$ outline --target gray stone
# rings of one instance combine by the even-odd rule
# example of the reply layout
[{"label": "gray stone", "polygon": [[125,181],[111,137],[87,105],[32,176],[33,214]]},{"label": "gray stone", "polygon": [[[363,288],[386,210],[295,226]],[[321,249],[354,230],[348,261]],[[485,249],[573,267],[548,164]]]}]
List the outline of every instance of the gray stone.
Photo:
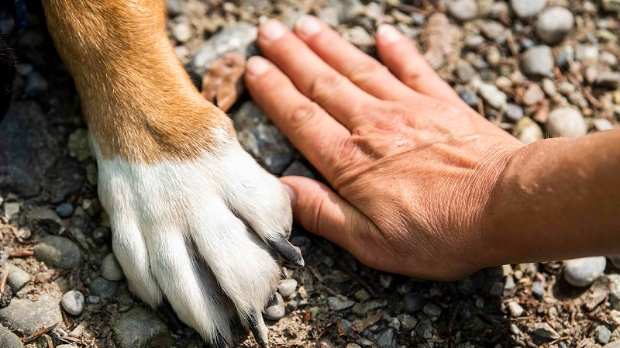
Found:
[{"label": "gray stone", "polygon": [[12,332],[8,329],[3,326],[0,325],[0,347],[5,348],[23,348],[23,345],[20,339]]},{"label": "gray stone", "polygon": [[603,325],[600,325],[595,328],[594,333],[596,341],[601,344],[607,344],[611,338],[611,332],[607,327]]},{"label": "gray stone", "polygon": [[355,301],[350,300],[348,297],[340,295],[336,295],[338,296],[332,296],[327,298],[328,305],[331,311],[338,311],[346,309],[352,307],[355,303]]},{"label": "gray stone", "polygon": [[39,242],[34,248],[34,256],[39,260],[44,262],[51,267],[65,269],[71,269],[79,267],[81,260],[81,254],[77,245],[73,241],[63,237],[50,235],[41,238]]},{"label": "gray stone", "polygon": [[113,326],[113,338],[120,348],[136,348],[167,347],[172,346],[173,340],[169,333],[167,325],[153,312],[142,307],[135,307],[129,311],[118,316]]},{"label": "gray stone", "polygon": [[62,221],[58,215],[54,210],[44,207],[35,207],[28,211],[27,215],[29,219],[35,222],[40,225],[45,225],[51,228],[55,231],[59,230],[62,225]]},{"label": "gray stone", "polygon": [[511,121],[516,122],[520,120],[523,116],[524,115],[523,108],[515,104],[509,103],[507,103],[505,111],[506,115]]},{"label": "gray stone", "polygon": [[106,279],[112,281],[121,281],[124,277],[123,271],[120,265],[113,254],[109,254],[102,260],[101,271],[101,276]]},{"label": "gray stone", "polygon": [[451,16],[461,21],[468,21],[476,17],[478,12],[478,4],[473,0],[457,0],[449,4],[448,10]]},{"label": "gray stone", "polygon": [[233,119],[237,132],[238,139],[245,150],[249,152],[254,158],[273,174],[281,174],[291,161],[292,162],[295,152],[291,144],[275,126],[253,102],[249,101],[242,105],[240,109],[233,115]]},{"label": "gray stone", "polygon": [[381,333],[377,339],[377,343],[380,347],[385,348],[389,348],[394,347],[395,331],[393,328],[388,328]]},{"label": "gray stone", "polygon": [[606,51],[600,53],[600,57],[599,58],[600,62],[607,65],[611,67],[616,67],[618,64],[618,59],[613,53]]},{"label": "gray stone", "polygon": [[285,314],[286,310],[285,309],[285,305],[283,297],[278,293],[276,292],[274,297],[270,300],[264,312],[264,318],[268,320],[278,320],[282,318]]},{"label": "gray stone", "polygon": [[537,14],[546,7],[547,0],[511,0],[510,2],[512,10],[518,17],[523,18],[533,17],[537,15]]},{"label": "gray stone", "polygon": [[435,328],[431,320],[429,319],[424,319],[416,325],[415,330],[418,336],[422,338],[427,340],[433,338],[435,332]]},{"label": "gray stone", "polygon": [[459,97],[468,105],[473,108],[477,108],[478,102],[478,97],[475,92],[469,89],[460,89],[458,92]]},{"label": "gray stone", "polygon": [[532,285],[532,289],[531,287],[532,292],[536,297],[541,298],[544,296],[545,292],[545,288],[543,284],[544,283],[538,282],[540,281],[535,281]]},{"label": "gray stone", "polygon": [[503,295],[506,296],[512,295],[516,292],[517,288],[516,284],[514,280],[513,276],[507,276],[505,280],[504,285]]},{"label": "gray stone", "polygon": [[566,35],[568,33],[573,29],[575,21],[572,13],[568,10],[562,7],[554,7],[547,9],[538,17],[535,30],[539,38],[545,43],[550,45],[554,45],[562,41]]},{"label": "gray stone", "polygon": [[418,321],[414,316],[407,314],[401,314],[397,316],[403,328],[407,330],[411,330],[412,329],[417,325]]},{"label": "gray stone", "polygon": [[587,132],[587,126],[580,112],[575,109],[567,107],[556,109],[550,113],[547,123],[547,129],[551,137],[572,137],[585,135]]},{"label": "gray stone", "polygon": [[211,63],[217,59],[228,53],[240,53],[249,56],[256,52],[256,48],[251,44],[255,41],[258,30],[256,26],[246,22],[238,22],[235,26],[223,30],[219,33],[213,36],[208,40],[197,50],[195,55],[192,59],[190,65],[190,72],[198,76],[203,77]]},{"label": "gray stone", "polygon": [[614,129],[614,125],[607,119],[599,118],[601,119],[596,119],[592,120],[592,122],[597,131],[601,132],[610,130]]},{"label": "gray stone", "polygon": [[71,290],[64,294],[61,303],[63,308],[70,314],[76,316],[80,315],[83,311],[85,306],[85,299],[83,294],[79,291],[75,290]]},{"label": "gray stone", "polygon": [[611,89],[616,89],[620,87],[620,72],[606,71],[599,74],[594,82],[597,87],[601,87]]},{"label": "gray stone", "polygon": [[553,77],[554,60],[551,48],[548,46],[540,45],[542,46],[535,46],[528,49],[521,55],[520,62],[523,73],[531,77]]},{"label": "gray stone", "polygon": [[586,258],[580,258],[566,261],[564,268],[564,277],[567,282],[577,287],[583,287],[588,286],[601,276],[603,275],[606,265],[606,261],[605,257],[590,257]]},{"label": "gray stone", "polygon": [[9,263],[7,266],[9,273],[7,281],[13,292],[16,293],[24,287],[30,280],[30,275],[29,273],[14,265]]},{"label": "gray stone", "polygon": [[426,302],[423,293],[413,292],[405,295],[403,298],[404,311],[411,314],[415,313],[421,310],[424,306]]},{"label": "gray stone", "polygon": [[301,176],[310,178],[314,179],[315,177],[311,170],[305,165],[302,162],[295,160],[282,172],[282,176]]},{"label": "gray stone", "polygon": [[100,297],[95,295],[90,295],[92,296],[88,296],[87,301],[91,304],[96,304],[100,303]]},{"label": "gray stone", "polygon": [[442,312],[442,311],[441,307],[436,304],[432,302],[428,302],[423,308],[423,312],[427,315],[432,318],[436,318],[440,316]]},{"label": "gray stone", "polygon": [[478,92],[487,103],[494,108],[499,109],[503,108],[507,103],[507,95],[498,89],[495,85],[482,83],[478,87]]},{"label": "gray stone", "polygon": [[298,283],[295,279],[285,279],[280,281],[280,283],[278,287],[278,292],[284,297],[288,297],[295,293]]},{"label": "gray stone", "polygon": [[366,50],[374,44],[374,39],[370,35],[366,29],[360,26],[354,26],[354,27],[343,30],[341,34],[344,39],[362,50]]},{"label": "gray stone", "polygon": [[523,95],[522,102],[527,106],[531,106],[539,103],[543,101],[545,97],[545,93],[539,85],[535,83],[533,83],[528,86]]},{"label": "gray stone", "polygon": [[25,334],[29,335],[43,328],[49,327],[57,323],[62,323],[62,315],[60,311],[59,301],[55,298],[48,294],[44,294],[35,303],[27,299],[13,299],[10,305],[0,310],[0,322],[11,330],[22,330]]},{"label": "gray stone", "polygon": [[502,40],[507,29],[500,23],[492,20],[488,20],[483,22],[481,28],[483,35],[489,39],[497,42]]},{"label": "gray stone", "polygon": [[96,277],[90,281],[90,286],[89,286],[91,293],[98,296],[103,299],[105,299],[113,295],[116,291],[118,287],[118,283],[116,282],[110,281],[101,277]]},{"label": "gray stone", "polygon": [[62,203],[58,205],[57,205],[55,209],[56,213],[62,218],[68,218],[72,216],[74,212],[74,208],[71,204],[67,203]]},{"label": "gray stone", "polygon": [[462,60],[457,63],[457,65],[455,71],[457,76],[463,83],[467,83],[475,76],[476,72],[472,65],[466,61]]},{"label": "gray stone", "polygon": [[569,62],[571,62],[575,60],[575,54],[574,50],[572,46],[566,45],[561,48],[558,52],[555,60],[558,67],[563,68],[563,69],[568,67]]},{"label": "gray stone", "polygon": [[560,338],[561,336],[547,323],[536,323],[532,331],[532,334],[540,338],[547,340],[555,340]]},{"label": "gray stone", "polygon": [[485,41],[484,37],[480,35],[471,35],[473,36],[468,36],[465,40],[465,45],[469,48],[476,48],[482,45]]}]

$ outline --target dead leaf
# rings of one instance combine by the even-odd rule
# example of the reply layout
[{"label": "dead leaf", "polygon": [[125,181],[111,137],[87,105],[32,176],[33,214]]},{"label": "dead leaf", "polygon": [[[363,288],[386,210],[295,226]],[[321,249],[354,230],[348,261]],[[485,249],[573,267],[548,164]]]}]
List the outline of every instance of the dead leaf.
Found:
[{"label": "dead leaf", "polygon": [[383,313],[382,311],[378,311],[373,315],[369,316],[364,319],[357,319],[353,321],[352,325],[352,329],[358,333],[360,333],[370,326],[371,326],[383,318]]},{"label": "dead leaf", "polygon": [[242,80],[245,70],[245,63],[246,59],[244,55],[240,54],[230,53],[214,61],[211,65],[207,73],[203,78],[202,83],[202,95],[208,100],[225,112],[229,110],[243,92],[244,88]]}]

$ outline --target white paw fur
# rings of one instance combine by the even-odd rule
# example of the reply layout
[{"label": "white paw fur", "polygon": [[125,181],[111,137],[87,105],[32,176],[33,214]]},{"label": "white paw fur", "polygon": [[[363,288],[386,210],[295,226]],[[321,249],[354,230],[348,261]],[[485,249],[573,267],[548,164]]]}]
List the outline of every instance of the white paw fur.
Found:
[{"label": "white paw fur", "polygon": [[277,286],[280,276],[280,269],[272,251],[264,242],[281,241],[291,232],[292,216],[288,195],[279,181],[264,170],[241,148],[237,141],[229,141],[216,153],[204,153],[198,160],[173,162],[164,160],[156,164],[129,163],[119,158],[108,160],[102,158],[95,141],[91,138],[91,145],[97,157],[99,176],[99,197],[110,218],[113,235],[113,250],[124,271],[132,291],[152,307],[157,307],[165,296],[181,320],[198,331],[205,340],[214,345],[231,343],[231,326],[237,319],[247,328],[252,328],[257,340],[267,341],[267,330],[263,322],[261,313]]}]

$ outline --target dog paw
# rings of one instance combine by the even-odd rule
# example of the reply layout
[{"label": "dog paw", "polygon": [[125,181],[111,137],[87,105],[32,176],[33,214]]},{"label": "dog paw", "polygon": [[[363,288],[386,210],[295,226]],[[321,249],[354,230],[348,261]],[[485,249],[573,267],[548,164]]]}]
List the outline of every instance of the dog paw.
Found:
[{"label": "dog paw", "polygon": [[181,321],[197,330],[206,341],[215,347],[228,346],[232,343],[232,327],[239,323],[251,331],[260,345],[265,347],[268,333],[261,313],[274,293],[280,278],[278,254],[288,261],[301,266],[303,261],[300,251],[288,242],[292,221],[289,196],[279,181],[264,170],[234,141],[216,152],[203,154],[200,158],[190,161],[177,161],[163,160],[154,164],[129,163],[119,158],[109,160],[101,158],[94,144],[98,158],[100,199],[109,216],[113,233],[113,246],[114,252],[125,273],[131,289],[145,302],[155,308],[167,300]]}]

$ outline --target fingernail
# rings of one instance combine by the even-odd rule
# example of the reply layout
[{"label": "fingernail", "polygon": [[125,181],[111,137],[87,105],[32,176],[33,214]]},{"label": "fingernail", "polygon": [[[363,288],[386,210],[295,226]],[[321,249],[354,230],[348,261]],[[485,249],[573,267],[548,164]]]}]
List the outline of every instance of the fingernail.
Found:
[{"label": "fingernail", "polygon": [[273,19],[271,19],[260,25],[259,33],[263,37],[269,40],[276,40],[280,38],[284,35],[285,31],[285,27],[278,21]]},{"label": "fingernail", "polygon": [[378,27],[377,34],[380,39],[386,43],[394,42],[402,39],[403,37],[401,33],[394,27],[392,25],[386,24],[382,24]]},{"label": "fingernail", "polygon": [[317,18],[312,16],[305,15],[296,20],[295,27],[298,33],[303,35],[306,38],[310,37],[314,35],[319,32],[322,28],[322,24]]},{"label": "fingernail", "polygon": [[284,188],[285,188],[289,195],[291,203],[291,206],[294,206],[296,201],[296,194],[292,188],[288,185],[283,183]]},{"label": "fingernail", "polygon": [[254,75],[261,75],[267,71],[269,67],[269,64],[266,59],[263,58],[258,56],[252,56],[254,57],[250,57],[246,64],[247,73]]}]

